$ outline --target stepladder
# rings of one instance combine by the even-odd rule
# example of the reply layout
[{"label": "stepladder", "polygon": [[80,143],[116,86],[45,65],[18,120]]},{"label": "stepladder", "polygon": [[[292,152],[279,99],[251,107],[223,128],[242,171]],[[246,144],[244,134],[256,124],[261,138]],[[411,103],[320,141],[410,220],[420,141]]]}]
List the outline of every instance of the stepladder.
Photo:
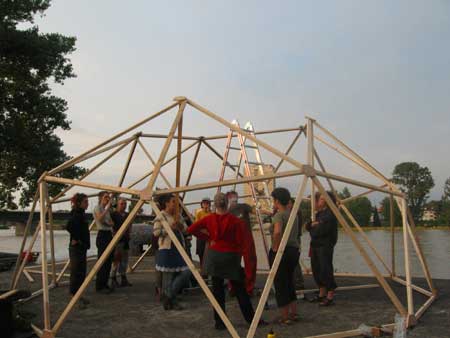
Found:
[{"label": "stepladder", "polygon": [[[227,136],[226,146],[224,152],[222,166],[219,181],[222,181],[225,177],[227,169],[234,171],[235,179],[240,176],[247,177],[255,177],[273,172],[274,167],[263,162],[260,150],[258,144],[242,135],[230,130]],[[274,186],[274,181],[262,181],[258,182],[251,182],[244,186],[244,194],[240,196],[253,208],[256,220],[263,241],[265,253],[268,257],[269,247],[264,230],[264,214],[261,210],[272,211],[273,207],[270,193]],[[232,124],[253,136],[255,135],[255,130],[251,122],[247,122],[243,129],[237,120],[233,120]],[[233,185],[232,190],[237,188]],[[219,186],[217,192],[221,191]]]}]

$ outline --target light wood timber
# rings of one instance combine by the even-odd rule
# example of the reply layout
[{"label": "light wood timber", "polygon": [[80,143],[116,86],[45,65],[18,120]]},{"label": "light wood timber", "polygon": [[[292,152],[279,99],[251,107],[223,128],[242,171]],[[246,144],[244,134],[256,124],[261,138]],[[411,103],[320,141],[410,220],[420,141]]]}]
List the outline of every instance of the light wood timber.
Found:
[{"label": "light wood timber", "polygon": [[415,314],[415,318],[418,320],[420,319],[425,312],[431,305],[436,299],[437,296],[435,295],[433,295],[421,306]]},{"label": "light wood timber", "polygon": [[[102,165],[116,154],[119,152],[128,145],[130,141],[126,143],[125,143],[116,149],[107,156],[84,174],[78,180],[82,180],[91,174]],[[54,203],[59,200],[59,198],[65,195],[69,190],[73,188],[73,185],[70,186],[64,189],[54,197],[51,199],[51,203]]]},{"label": "light wood timber", "polygon": [[191,100],[187,99],[187,103],[201,112],[222,124],[232,130],[257,144],[268,151],[278,156],[288,162],[292,164],[302,170],[303,164],[286,155],[282,152],[276,149],[265,142],[260,140],[249,133],[241,129],[236,127],[236,126],[217,115],[211,112],[205,108],[199,105]]},{"label": "light wood timber", "polygon": [[[285,152],[285,155],[289,155],[290,152],[293,148],[304,131],[304,128],[302,127],[301,126],[298,132],[289,146]],[[283,163],[284,161],[284,159],[280,159],[279,163],[277,165],[274,170],[274,172],[277,172]],[[256,132],[255,133],[256,135]]]},{"label": "light wood timber", "polygon": [[[224,159],[224,158],[210,143],[205,140],[203,140],[202,143],[216,155],[219,159],[223,161]],[[244,177],[240,172],[235,169],[237,168],[231,167],[229,165],[229,163],[226,165],[232,170],[237,173],[240,177]]]},{"label": "light wood timber", "polygon": [[106,140],[85,152],[74,158],[64,163],[52,170],[47,174],[53,175],[62,170],[61,168],[66,167],[71,165],[79,159],[91,153],[105,145],[111,142],[142,125],[159,116],[175,107],[179,103],[172,103],[172,104],[158,112],[148,117],[128,128],[118,133]]},{"label": "light wood timber", "polygon": [[140,200],[136,204],[112,239],[103,253],[96,262],[88,274],[80,287],[76,293],[71,299],[66,307],[56,322],[52,329],[55,336],[65,320],[81,296],[85,291],[90,282],[94,277],[97,272],[109,257],[116,245],[120,240],[134,219],[136,215],[143,205],[145,201]]},{"label": "light wood timber", "polygon": [[411,283],[410,260],[409,243],[407,229],[408,225],[407,218],[407,208],[406,199],[402,199],[402,207],[400,210],[402,214],[403,232],[403,237],[404,259],[405,267],[406,283],[407,295],[408,311],[409,315],[415,314],[414,313],[413,297]]},{"label": "light wood timber", "polygon": [[391,240],[391,265],[392,277],[396,276],[396,271],[395,242],[395,228],[394,203],[393,196],[391,193],[389,196],[390,213],[389,211],[390,222]]},{"label": "light wood timber", "polygon": [[119,193],[123,193],[133,195],[139,195],[141,191],[137,190],[114,186],[83,181],[63,178],[51,176],[46,176],[44,181],[48,182],[64,184],[70,184],[78,186],[100,190],[102,190]]},{"label": "light wood timber", "polygon": [[40,201],[40,218],[41,240],[41,249],[42,271],[43,300],[44,326],[45,331],[50,329],[50,307],[49,300],[48,277],[47,263],[46,230],[46,202],[48,198],[47,187],[47,183],[42,181],[39,183]]},{"label": "light wood timber", "polygon": [[[152,169],[137,180],[128,186],[128,188],[131,188],[143,181],[143,180],[151,175],[152,175],[153,171],[153,169]],[[182,153],[186,152],[187,151],[198,143],[200,141],[195,141],[183,149]],[[174,155],[164,162],[163,161],[162,167],[176,159],[176,154]]]},{"label": "light wood timber", "polygon": [[[153,170],[152,176],[151,176],[146,188],[141,192],[141,198],[148,200],[152,195],[152,190],[158,176],[164,160],[178,125],[181,118],[186,105],[185,100],[179,104],[179,108],[176,116],[173,122],[170,130],[169,135],[165,142],[157,162]],[[178,152],[177,155],[178,157]]]},{"label": "light wood timber", "polygon": [[387,264],[384,260],[380,253],[378,251],[373,243],[370,239],[365,233],[364,231],[353,216],[345,205],[341,204],[340,207],[345,213],[351,222],[369,246],[378,259],[382,264],[387,272],[391,275],[392,275],[392,273]]},{"label": "light wood timber", "polygon": [[345,219],[342,215],[337,207],[333,202],[326,192],[319,180],[315,177],[313,177],[314,182],[316,186],[321,194],[325,199],[328,205],[332,211],[335,215],[337,219],[351,239],[361,254],[366,263],[372,271],[380,284],[381,285],[392,302],[401,315],[406,316],[407,312],[406,310],[398,298],[377,268],[357,238]]},{"label": "light wood timber", "polygon": [[253,319],[246,337],[249,338],[253,338],[255,334],[256,329],[260,319],[275,277],[290,234],[303,196],[305,191],[308,180],[309,179],[305,176],[299,188],[294,204],[290,213],[289,219],[287,224],[284,230],[280,244],[276,254],[262,293],[257,306]]},{"label": "light wood timber", "polygon": [[[196,164],[199,153],[202,143],[203,142],[199,142],[195,151],[194,157],[193,158],[188,176],[186,180],[185,186],[188,186],[192,177],[193,171]],[[185,201],[184,200],[186,193],[187,192],[183,192],[183,197],[182,195],[181,200]]]},{"label": "light wood timber", "polygon": [[[303,129],[303,126],[299,126],[301,127],[293,128],[276,129],[270,130],[263,130],[256,132],[255,131],[255,135],[271,134],[287,132],[299,131]],[[216,135],[214,136],[204,137],[205,140],[211,140],[226,139],[228,135]],[[236,137],[238,135],[236,135],[232,137]]]},{"label": "light wood timber", "polygon": [[[416,291],[420,293],[429,297],[430,297],[434,294],[432,292],[424,289],[413,284],[411,284],[411,288]],[[404,280],[396,276],[395,276],[391,278],[393,281],[398,283],[404,286],[407,286],[407,282]]]},{"label": "light wood timber", "polygon": [[120,188],[121,186],[122,188],[123,183],[129,168],[130,164],[131,161],[135,151],[137,143],[139,139],[139,136],[137,135],[134,140],[131,146],[131,148],[123,170],[118,184]]},{"label": "light wood timber", "polygon": [[14,282],[16,278],[17,273],[22,260],[22,255],[24,248],[26,244],[27,238],[31,225],[33,219],[34,213],[39,195],[39,189],[36,189],[35,195],[34,195],[31,209],[30,210],[27,221],[24,231],[23,237],[16,262],[13,274],[11,280],[10,289],[15,289]]},{"label": "light wood timber", "polygon": [[[340,203],[344,203],[344,204],[362,197],[367,195],[375,191],[372,189],[370,189],[366,191],[356,195],[341,200]],[[380,186],[380,188],[384,188],[388,186],[387,184],[384,184]]]}]

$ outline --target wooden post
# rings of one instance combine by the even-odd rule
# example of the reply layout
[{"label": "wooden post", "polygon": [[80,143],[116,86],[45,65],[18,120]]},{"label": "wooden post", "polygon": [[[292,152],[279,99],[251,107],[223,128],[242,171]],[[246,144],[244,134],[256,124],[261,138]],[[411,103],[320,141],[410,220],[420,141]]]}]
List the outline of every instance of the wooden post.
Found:
[{"label": "wooden post", "polygon": [[24,231],[23,238],[19,252],[16,262],[15,268],[11,279],[10,289],[15,289],[15,282],[17,273],[22,260],[26,258],[27,257],[22,257],[22,255],[24,248],[26,244],[27,236],[32,223],[34,213],[39,195],[39,189],[37,189],[34,196],[32,205]]},{"label": "wooden post", "polygon": [[50,312],[49,295],[48,282],[47,259],[46,234],[46,202],[48,197],[47,188],[47,183],[44,181],[39,182],[40,202],[40,216],[41,242],[42,276],[43,298],[44,326],[45,331],[50,329]]},{"label": "wooden post", "polygon": [[[322,161],[321,160],[317,152],[314,147],[313,151],[314,155],[314,156],[318,163],[321,169],[324,173],[328,173],[327,172]],[[331,180],[327,177],[326,179],[328,183],[330,188],[336,197],[339,201],[339,203],[342,203],[342,200],[339,199],[338,193],[333,184]]]},{"label": "wooden post", "polygon": [[[203,142],[205,146],[209,149],[222,161],[224,161],[224,157],[221,155],[220,154],[210,143],[205,140]],[[237,175],[241,176],[239,177],[243,177],[243,175],[239,173],[240,172],[235,169],[237,168],[231,167],[229,168],[238,174]]]},{"label": "wooden post", "polygon": [[372,242],[362,229],[361,227],[353,216],[345,205],[341,204],[340,203],[340,208],[344,211],[347,216],[352,224],[353,224],[363,238],[367,243],[374,253],[378,259],[382,264],[386,270],[386,272],[392,275],[392,273],[385,261]]},{"label": "wooden post", "polygon": [[405,272],[407,293],[408,313],[409,315],[413,315],[414,313],[413,297],[411,285],[410,258],[409,244],[408,237],[407,226],[408,228],[407,219],[407,211],[408,205],[407,207],[406,199],[402,199],[402,209],[401,207],[402,218],[403,238],[404,254]]},{"label": "wooden post", "polygon": [[331,210],[335,215],[337,219],[351,239],[361,254],[366,263],[372,271],[375,276],[380,284],[381,285],[392,302],[401,315],[406,316],[407,312],[406,310],[383,276],[379,271],[357,238],[345,219],[339,211],[339,210],[328,195],[320,182],[316,177],[313,177],[314,182],[319,191],[326,201]]},{"label": "wooden post", "polygon": [[55,254],[54,233],[53,229],[54,225],[53,220],[52,207],[50,203],[47,194],[47,203],[48,207],[47,207],[49,223],[50,246],[51,257],[52,279],[52,283],[56,285],[56,269]]},{"label": "wooden post", "polygon": [[161,211],[160,211],[155,202],[151,200],[149,202],[152,208],[155,212],[158,217],[161,218],[163,226],[168,235],[186,263],[208,299],[224,323],[228,330],[230,334],[233,338],[240,338],[234,327],[208,287],[193,263],[186,252],[185,249],[176,236],[170,226],[162,215]]},{"label": "wooden post", "polygon": [[[307,131],[306,129],[307,137],[307,162],[313,169],[314,167],[314,141],[313,126],[314,122],[311,118],[307,118]],[[311,178],[311,197],[310,201],[311,209],[311,220],[315,222],[316,216],[316,212],[315,214],[316,209],[315,204],[316,204],[315,193],[315,189],[313,180]]]},{"label": "wooden post", "polygon": [[390,209],[389,215],[390,219],[391,240],[391,265],[392,277],[396,276],[395,247],[395,225],[394,206],[393,195],[391,194],[389,195]]},{"label": "wooden post", "polygon": [[[183,119],[183,115],[181,114],[178,125],[177,130],[178,130],[177,147],[177,151],[176,172],[176,187],[179,187],[181,182],[181,163],[182,157],[181,159],[182,141],[182,135]],[[180,216],[180,197],[178,192],[176,195],[176,199],[177,201],[175,211],[176,209],[175,219],[178,223]]]},{"label": "wooden post", "polygon": [[246,338],[253,338],[258,324],[262,314],[263,309],[268,297],[271,288],[285,249],[292,228],[297,215],[298,210],[308,181],[307,177],[305,176],[300,186],[296,197],[295,202],[292,208],[289,219],[285,229],[277,252],[273,263],[271,268],[262,293],[251,324],[248,332]]},{"label": "wooden post", "polygon": [[85,291],[88,285],[94,277],[97,272],[103,265],[110,255],[115,247],[122,237],[132,222],[144,203],[144,200],[139,200],[126,219],[114,236],[101,256],[97,261],[74,296],[73,296],[61,315],[55,324],[52,329],[53,335],[57,336],[56,335],[65,320],[81,296]]}]

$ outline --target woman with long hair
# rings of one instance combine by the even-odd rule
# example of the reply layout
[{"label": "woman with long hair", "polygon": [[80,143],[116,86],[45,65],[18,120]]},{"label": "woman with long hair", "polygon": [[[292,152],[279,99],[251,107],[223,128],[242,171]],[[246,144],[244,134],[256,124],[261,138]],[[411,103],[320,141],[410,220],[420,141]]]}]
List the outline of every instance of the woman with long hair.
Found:
[{"label": "woman with long hair", "polygon": [[176,206],[177,200],[174,194],[160,195],[159,204],[162,209],[161,215],[155,218],[153,232],[154,236],[158,237],[158,250],[156,254],[156,270],[162,273],[162,291],[161,300],[165,310],[182,310],[182,307],[176,302],[176,297],[183,288],[188,285],[191,275],[190,271],[178,250],[173,243],[163,225],[164,221],[168,223],[175,235],[186,249],[184,233],[187,227],[182,215],[176,216]]}]

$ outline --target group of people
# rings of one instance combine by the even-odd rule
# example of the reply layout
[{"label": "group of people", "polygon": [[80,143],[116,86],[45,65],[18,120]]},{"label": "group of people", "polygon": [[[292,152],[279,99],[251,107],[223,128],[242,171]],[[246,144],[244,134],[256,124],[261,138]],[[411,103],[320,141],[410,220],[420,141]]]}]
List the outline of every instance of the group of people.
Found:
[{"label": "group of people", "polygon": [[[70,235],[69,249],[70,265],[70,294],[75,295],[85,279],[87,267],[87,251],[91,248],[89,223],[85,213],[89,205],[88,196],[82,193],[77,193],[72,197],[71,202],[72,206],[71,215],[66,228]],[[97,255],[99,259],[110,243],[114,235],[121,227],[128,215],[126,211],[127,201],[123,198],[118,198],[114,207],[112,205],[112,197],[107,191],[101,191],[98,196],[98,204],[94,209],[93,215],[97,230],[96,244],[97,248]],[[95,286],[96,292],[106,294],[112,293],[116,287],[120,287],[133,286],[127,279],[128,259],[129,255],[130,225],[112,252],[100,268],[97,273]],[[82,304],[87,305],[89,302],[86,298],[81,297]],[[120,274],[120,284],[117,275]]]},{"label": "group of people", "polygon": [[[195,212],[194,222],[186,222],[186,212],[180,212],[177,197],[172,194],[159,195],[157,202],[161,212],[157,213],[153,226],[153,233],[157,246],[155,266],[157,273],[156,284],[160,293],[160,300],[165,310],[181,310],[182,306],[177,301],[177,297],[183,289],[195,280],[182,254],[171,240],[175,237],[190,257],[190,238],[193,234],[197,239],[196,254],[200,257],[201,275],[211,281],[213,294],[221,308],[225,311],[225,296],[227,288],[237,299],[244,318],[249,324],[253,320],[254,310],[251,301],[256,279],[257,259],[250,218],[250,214],[256,210],[245,203],[238,203],[238,194],[233,190],[226,194],[218,192],[214,198],[214,212],[209,198],[204,198],[201,202],[201,208]],[[305,228],[311,235],[309,254],[314,279],[320,291],[317,296],[309,300],[327,306],[334,304],[334,291],[337,287],[333,273],[333,251],[337,241],[337,219],[328,207],[325,196],[318,194],[315,197],[317,210],[313,221],[306,222]],[[297,311],[297,286],[303,287],[303,278],[299,261],[301,246],[302,218],[299,211],[294,220],[274,279],[275,297],[280,313],[279,323],[288,325],[299,318]],[[77,193],[72,200],[72,216],[66,229],[70,232],[70,253],[71,267],[70,290],[74,295],[86,277],[86,253],[90,246],[89,228],[84,213],[88,206],[87,195]],[[94,210],[94,216],[98,231],[96,243],[99,258],[110,242],[114,233],[118,230],[127,217],[126,208],[126,200],[119,198],[116,209],[111,212],[111,196],[107,193],[102,191],[99,195],[99,203]],[[271,247],[269,253],[269,265],[273,264],[289,221],[294,203],[289,191],[284,188],[275,188],[271,194],[274,210],[264,212],[271,220],[269,230],[271,237]],[[129,228],[115,249],[114,255],[109,256],[97,273],[96,291],[109,294],[118,283],[116,275],[120,274],[122,287],[131,285],[127,279]],[[215,328],[219,330],[225,329],[225,325],[216,311],[214,311]],[[336,201],[332,193],[327,193],[330,199]],[[258,325],[267,324],[263,319]],[[111,276],[112,284],[107,285]],[[243,259],[244,267],[240,266]]]}]

